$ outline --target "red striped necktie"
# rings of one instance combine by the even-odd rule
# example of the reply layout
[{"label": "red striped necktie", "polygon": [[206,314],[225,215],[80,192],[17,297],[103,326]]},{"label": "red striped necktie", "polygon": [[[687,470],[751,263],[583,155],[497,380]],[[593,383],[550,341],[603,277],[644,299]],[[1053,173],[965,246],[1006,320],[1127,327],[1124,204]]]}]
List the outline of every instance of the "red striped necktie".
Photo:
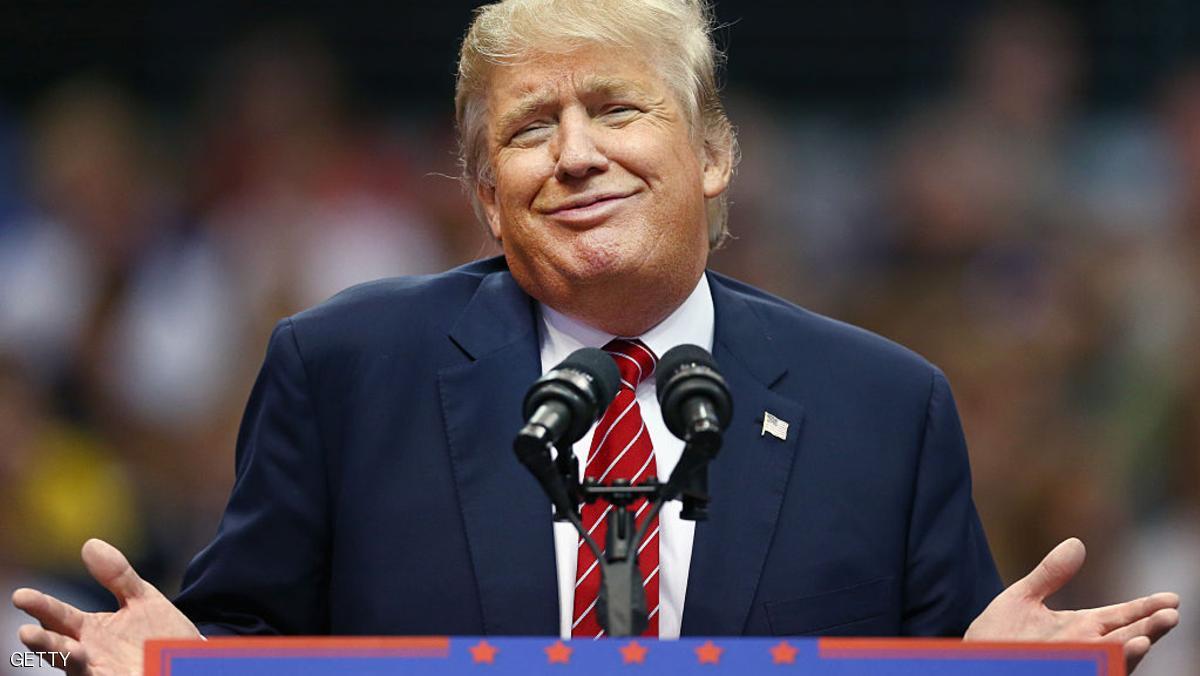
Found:
[{"label": "red striped necktie", "polygon": [[[640,341],[616,338],[602,348],[614,358],[621,375],[620,389],[594,430],[584,476],[594,478],[604,484],[619,478],[628,478],[633,484],[657,476],[653,447],[636,398],[637,385],[652,376],[656,362],[656,356]],[[599,638],[603,636],[596,608],[601,576],[598,563],[593,553],[581,538],[579,542],[574,602],[572,636]],[[642,636],[658,637],[659,581],[659,526],[657,516],[650,525],[639,547],[638,561],[644,582],[650,623]],[[597,501],[583,506],[582,519],[584,528],[601,548],[605,547],[607,528],[606,518],[611,507],[607,502]],[[642,498],[631,505],[637,515],[636,522],[639,528],[649,514],[649,501]]]}]

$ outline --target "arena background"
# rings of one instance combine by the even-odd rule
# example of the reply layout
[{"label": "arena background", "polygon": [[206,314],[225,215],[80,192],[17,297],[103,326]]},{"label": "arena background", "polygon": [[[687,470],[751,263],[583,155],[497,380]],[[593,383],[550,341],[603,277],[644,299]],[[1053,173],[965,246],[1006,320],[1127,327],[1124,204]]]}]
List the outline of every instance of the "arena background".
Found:
[{"label": "arena background", "polygon": [[[745,155],[731,192],[734,241],[713,257],[712,266],[805,306],[892,337],[943,366],[954,388],[971,449],[976,499],[1003,576],[1012,582],[1064,536],[1079,535],[1090,547],[1085,572],[1055,600],[1063,607],[1094,606],[1165,588],[1182,593],[1183,621],[1138,671],[1145,676],[1198,674],[1200,563],[1200,91],[1200,5],[1182,0],[1016,4],[968,0],[771,2],[723,0],[716,9],[729,58],[725,94]],[[83,577],[77,549],[87,536],[101,536],[124,548],[147,578],[173,593],[187,560],[211,537],[231,483],[235,428],[273,322],[360,280],[435,271],[495,252],[455,183],[452,94],[455,53],[473,2],[353,3],[17,2],[0,5],[0,588],[35,585],[95,609],[110,601]],[[18,612],[0,610],[0,645],[17,649]]]}]

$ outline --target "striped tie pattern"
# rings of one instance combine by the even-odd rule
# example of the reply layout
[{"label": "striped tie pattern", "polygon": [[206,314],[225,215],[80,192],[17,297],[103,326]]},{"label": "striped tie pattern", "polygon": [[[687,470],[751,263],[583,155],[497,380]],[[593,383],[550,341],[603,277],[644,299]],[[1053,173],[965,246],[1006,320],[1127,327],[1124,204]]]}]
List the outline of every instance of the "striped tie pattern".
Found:
[{"label": "striped tie pattern", "polygon": [[[617,338],[602,348],[613,357],[621,375],[621,385],[614,399],[595,428],[584,474],[606,484],[623,477],[635,483],[658,476],[652,445],[635,394],[637,385],[653,375],[656,356],[640,341]],[[601,577],[598,563],[593,553],[580,538],[574,600],[572,636],[599,638],[604,635],[596,610]],[[657,516],[650,525],[639,547],[638,562],[643,577],[650,623],[642,636],[658,637],[659,575],[659,526]],[[607,502],[597,501],[582,508],[583,527],[603,550],[606,540],[608,511],[613,508]],[[649,515],[649,501],[641,499],[632,504],[638,528]]]}]

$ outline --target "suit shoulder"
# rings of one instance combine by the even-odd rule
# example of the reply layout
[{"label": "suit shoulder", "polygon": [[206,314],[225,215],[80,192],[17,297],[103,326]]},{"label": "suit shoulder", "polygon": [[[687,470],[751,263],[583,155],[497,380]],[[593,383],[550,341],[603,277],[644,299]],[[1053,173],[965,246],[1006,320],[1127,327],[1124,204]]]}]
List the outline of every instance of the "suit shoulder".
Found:
[{"label": "suit shoulder", "polygon": [[833,371],[837,376],[857,380],[883,378],[890,382],[909,381],[916,385],[927,387],[935,374],[940,375],[940,370],[920,354],[889,339],[863,328],[817,313],[744,283],[718,275],[717,280],[735,294],[741,297],[760,320],[774,343],[787,350],[791,361],[802,363],[810,373],[819,365],[821,371]]},{"label": "suit shoulder", "polygon": [[418,335],[436,333],[444,335],[477,290],[485,277],[502,269],[494,264],[495,258],[468,264],[445,272],[429,275],[385,278],[356,285],[340,292],[328,300],[298,313],[285,320],[291,324],[299,339],[311,346],[344,346],[381,341],[410,340]]}]

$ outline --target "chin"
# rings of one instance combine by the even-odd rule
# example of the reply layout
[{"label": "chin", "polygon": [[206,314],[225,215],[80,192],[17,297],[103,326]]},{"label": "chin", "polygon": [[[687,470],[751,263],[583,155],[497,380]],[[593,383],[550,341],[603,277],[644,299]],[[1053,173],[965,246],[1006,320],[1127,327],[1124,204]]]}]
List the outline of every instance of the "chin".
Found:
[{"label": "chin", "polygon": [[570,247],[570,255],[564,260],[561,269],[568,277],[580,282],[598,280],[634,270],[639,259],[636,243],[616,236],[608,236],[604,233],[596,233],[597,237],[589,232],[578,238]]}]

